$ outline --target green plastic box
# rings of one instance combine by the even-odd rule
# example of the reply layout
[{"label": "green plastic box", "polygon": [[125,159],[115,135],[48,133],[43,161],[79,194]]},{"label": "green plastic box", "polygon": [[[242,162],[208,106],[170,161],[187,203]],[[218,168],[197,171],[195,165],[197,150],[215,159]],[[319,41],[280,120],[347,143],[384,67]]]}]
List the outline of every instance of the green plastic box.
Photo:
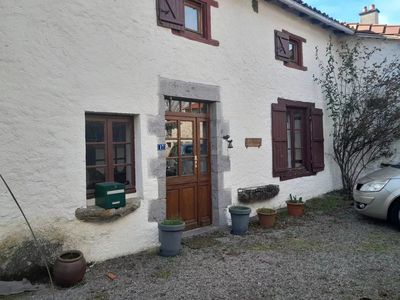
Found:
[{"label": "green plastic box", "polygon": [[96,184],[95,189],[95,205],[107,209],[118,208],[126,206],[125,189],[125,185],[120,183],[114,182],[105,182]]}]

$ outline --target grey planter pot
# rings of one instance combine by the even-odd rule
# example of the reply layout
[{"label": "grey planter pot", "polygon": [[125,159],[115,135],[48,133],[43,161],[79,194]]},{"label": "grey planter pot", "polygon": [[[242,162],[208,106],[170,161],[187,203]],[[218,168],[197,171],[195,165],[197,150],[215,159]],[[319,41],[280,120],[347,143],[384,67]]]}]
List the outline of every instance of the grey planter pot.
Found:
[{"label": "grey planter pot", "polygon": [[249,222],[249,217],[251,210],[249,207],[243,206],[233,206],[229,208],[229,211],[231,215],[232,223],[232,228],[231,233],[235,235],[241,235],[245,234],[248,230]]},{"label": "grey planter pot", "polygon": [[185,223],[177,225],[164,225],[161,223],[158,224],[159,232],[159,240],[161,244],[159,254],[160,256],[169,257],[178,255],[181,251],[181,245],[182,233],[185,228]]}]

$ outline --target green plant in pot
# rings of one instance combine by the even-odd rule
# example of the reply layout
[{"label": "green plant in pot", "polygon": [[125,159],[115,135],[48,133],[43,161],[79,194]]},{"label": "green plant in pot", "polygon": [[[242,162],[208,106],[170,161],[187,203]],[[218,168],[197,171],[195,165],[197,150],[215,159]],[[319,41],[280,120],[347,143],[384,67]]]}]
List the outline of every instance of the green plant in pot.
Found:
[{"label": "green plant in pot", "polygon": [[251,212],[251,208],[244,206],[232,206],[228,209],[231,215],[232,224],[232,228],[231,233],[235,235],[242,235],[246,233],[248,229],[249,223],[249,216]]},{"label": "green plant in pot", "polygon": [[298,217],[300,217],[304,215],[304,203],[302,197],[298,197],[294,195],[290,194],[289,197],[289,198],[286,203],[287,203],[288,215]]},{"label": "green plant in pot", "polygon": [[257,209],[257,211],[259,222],[261,227],[266,228],[271,228],[274,226],[276,219],[277,211],[273,209],[262,207],[264,208],[261,208]]},{"label": "green plant in pot", "polygon": [[185,222],[179,219],[167,219],[163,221],[158,223],[159,234],[160,248],[159,255],[167,257],[179,255],[181,251],[181,245],[182,233],[185,228]]}]

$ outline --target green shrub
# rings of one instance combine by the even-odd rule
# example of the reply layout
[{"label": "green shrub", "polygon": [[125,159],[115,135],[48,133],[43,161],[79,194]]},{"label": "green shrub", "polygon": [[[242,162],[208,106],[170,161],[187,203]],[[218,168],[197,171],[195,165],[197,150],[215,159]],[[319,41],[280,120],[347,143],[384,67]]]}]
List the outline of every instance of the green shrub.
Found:
[{"label": "green shrub", "polygon": [[299,197],[295,195],[292,196],[292,194],[290,194],[287,203],[304,203],[302,199],[302,197]]}]

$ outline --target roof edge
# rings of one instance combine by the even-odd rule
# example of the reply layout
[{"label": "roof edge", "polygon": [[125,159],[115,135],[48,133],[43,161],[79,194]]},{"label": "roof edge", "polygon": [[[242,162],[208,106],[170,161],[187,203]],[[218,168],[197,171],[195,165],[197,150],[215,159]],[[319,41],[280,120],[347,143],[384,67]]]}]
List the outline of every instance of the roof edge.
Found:
[{"label": "roof edge", "polygon": [[317,20],[326,25],[346,34],[350,35],[354,35],[354,31],[346,26],[325,16],[313,9],[306,6],[299,1],[293,0],[275,0],[275,1],[283,4],[295,10],[312,18],[313,19]]}]

